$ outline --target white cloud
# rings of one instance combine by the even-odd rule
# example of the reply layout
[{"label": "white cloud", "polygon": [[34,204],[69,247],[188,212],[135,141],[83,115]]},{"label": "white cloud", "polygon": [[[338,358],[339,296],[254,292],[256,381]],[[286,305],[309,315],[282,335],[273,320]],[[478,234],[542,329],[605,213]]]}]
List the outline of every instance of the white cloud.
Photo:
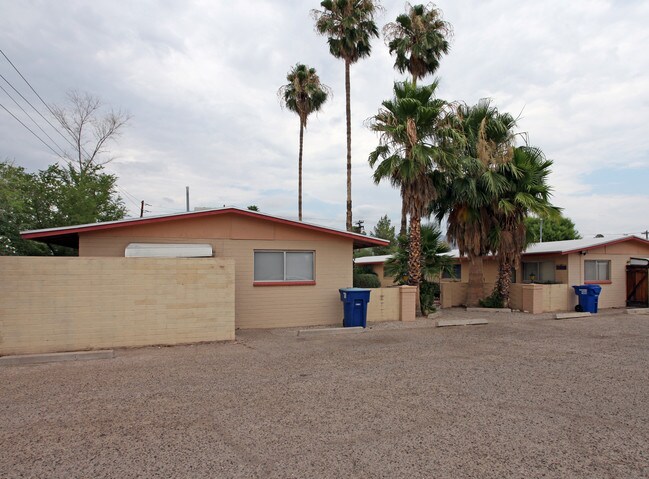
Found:
[{"label": "white cloud", "polygon": [[[266,212],[295,215],[297,208],[297,118],[279,107],[275,94],[291,65],[301,61],[317,68],[324,82],[334,88],[334,98],[310,121],[305,140],[304,173],[305,214],[317,222],[342,226],[345,212],[345,153],[343,64],[329,55],[325,38],[315,35],[309,9],[318,5],[297,1],[209,2],[151,1],[131,3],[75,1],[65,3],[6,2],[0,22],[0,44],[48,101],[61,102],[66,89],[75,88],[99,94],[106,103],[129,110],[134,119],[116,149],[119,159],[110,165],[124,190],[164,211],[184,208],[184,185],[191,185],[192,205],[257,204]],[[649,6],[648,2],[591,0],[531,2],[509,0],[437,2],[456,31],[451,53],[442,60],[440,96],[471,103],[488,96],[502,109],[521,115],[520,128],[555,161],[552,177],[556,201],[582,230],[597,229],[599,218],[622,232],[649,227],[649,216],[638,204],[647,200],[643,192],[630,191],[623,195],[589,184],[587,175],[609,171],[636,180],[643,175],[649,183],[649,135],[649,57],[644,50],[649,43]],[[353,193],[356,219],[365,219],[368,231],[385,212],[398,224],[400,211],[398,193],[388,185],[374,186],[366,155],[376,146],[377,138],[363,127],[364,120],[376,112],[382,100],[390,96],[392,82],[403,77],[392,69],[392,61],[382,40],[377,40],[371,57],[352,66],[353,162]],[[0,156],[8,156],[31,169],[44,167],[53,160],[38,142],[0,110],[0,127],[9,134],[0,136]],[[403,1],[385,1],[386,13],[379,21],[384,24],[403,11]],[[597,205],[598,214],[584,213],[583,202]],[[0,74],[12,74],[7,62],[0,62]],[[134,214],[136,200],[128,201]]]}]

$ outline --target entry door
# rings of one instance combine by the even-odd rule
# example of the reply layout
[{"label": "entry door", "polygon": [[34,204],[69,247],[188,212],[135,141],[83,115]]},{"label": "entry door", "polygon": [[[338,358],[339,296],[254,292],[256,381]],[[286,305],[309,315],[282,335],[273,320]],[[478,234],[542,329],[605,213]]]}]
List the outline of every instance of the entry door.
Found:
[{"label": "entry door", "polygon": [[649,307],[649,295],[648,274],[649,270],[647,266],[627,266],[627,306],[644,307]]}]

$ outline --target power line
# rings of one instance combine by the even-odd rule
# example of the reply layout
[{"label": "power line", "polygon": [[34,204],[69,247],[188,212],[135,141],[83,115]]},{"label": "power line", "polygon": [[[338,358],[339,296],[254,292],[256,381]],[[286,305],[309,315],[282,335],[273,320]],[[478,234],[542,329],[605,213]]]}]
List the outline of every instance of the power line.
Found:
[{"label": "power line", "polygon": [[57,152],[48,144],[32,130],[26,125],[10,111],[3,105],[0,102],[0,107],[2,108],[8,113],[17,121],[30,132],[40,141],[55,154],[55,155],[60,157],[61,155]]},{"label": "power line", "polygon": [[[40,112],[19,90],[17,90],[11,82],[0,73],[0,77],[21,97],[39,116],[48,124],[71,146],[75,149],[75,146],[68,137],[67,137]],[[49,111],[52,112],[52,110],[48,108]]]},{"label": "power line", "polygon": [[45,131],[38,123],[11,95],[5,88],[0,85],[0,89],[5,92],[5,93],[23,112],[41,131],[60,151],[64,153],[64,151]]},{"label": "power line", "polygon": [[14,69],[20,76],[30,88],[34,93],[41,101],[52,115],[54,115],[54,112],[52,110],[43,99],[37,92],[29,82],[22,74],[18,69],[2,50],[0,48],[0,52],[11,65]]}]

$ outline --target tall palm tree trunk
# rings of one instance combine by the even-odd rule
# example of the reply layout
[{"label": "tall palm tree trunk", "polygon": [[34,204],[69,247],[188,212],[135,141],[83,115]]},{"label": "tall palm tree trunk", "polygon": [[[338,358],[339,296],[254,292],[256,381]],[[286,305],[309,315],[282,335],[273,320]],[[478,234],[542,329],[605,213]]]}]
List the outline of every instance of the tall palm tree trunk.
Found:
[{"label": "tall palm tree trunk", "polygon": [[418,285],[421,281],[421,221],[419,215],[411,215],[410,224],[409,250],[408,265],[409,285]]},{"label": "tall palm tree trunk", "polygon": [[302,172],[303,150],[303,141],[304,125],[302,121],[300,121],[299,149],[298,174],[298,213],[299,221],[302,221]]},{"label": "tall palm tree trunk", "polygon": [[422,247],[421,240],[421,220],[418,214],[411,214],[410,223],[409,251],[408,260],[408,268],[409,284],[417,287],[416,298],[416,311],[417,315],[421,315],[421,306],[419,289],[422,277],[421,256]]},{"label": "tall palm tree trunk", "polygon": [[401,223],[399,235],[404,237],[407,233],[407,215],[408,211],[407,206],[404,199],[404,189],[402,185],[401,190],[402,205],[401,208]]},{"label": "tall palm tree trunk", "polygon": [[471,258],[469,269],[469,280],[467,298],[467,306],[474,307],[479,305],[479,301],[483,296],[483,257],[481,256]]},{"label": "tall palm tree trunk", "polygon": [[345,63],[345,78],[346,100],[346,129],[347,151],[347,199],[346,222],[346,228],[348,231],[352,231],[352,201],[351,178],[351,113],[350,90],[350,62],[346,60]]},{"label": "tall palm tree trunk", "polygon": [[496,283],[494,287],[494,292],[498,293],[503,300],[504,307],[510,307],[510,291],[512,282],[511,279],[511,264],[507,262],[500,260],[499,263],[498,277]]}]

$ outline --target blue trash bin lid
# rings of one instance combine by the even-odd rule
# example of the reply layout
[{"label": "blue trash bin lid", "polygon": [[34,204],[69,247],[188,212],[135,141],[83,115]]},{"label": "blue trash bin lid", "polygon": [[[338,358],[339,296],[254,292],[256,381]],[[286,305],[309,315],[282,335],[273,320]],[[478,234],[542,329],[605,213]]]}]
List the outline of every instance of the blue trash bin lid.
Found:
[{"label": "blue trash bin lid", "polygon": [[597,296],[601,293],[602,287],[598,285],[588,284],[590,285],[586,285],[586,287],[591,295]]},{"label": "blue trash bin lid", "polygon": [[589,292],[588,285],[574,285],[572,286],[574,290],[576,295],[587,295]]}]

